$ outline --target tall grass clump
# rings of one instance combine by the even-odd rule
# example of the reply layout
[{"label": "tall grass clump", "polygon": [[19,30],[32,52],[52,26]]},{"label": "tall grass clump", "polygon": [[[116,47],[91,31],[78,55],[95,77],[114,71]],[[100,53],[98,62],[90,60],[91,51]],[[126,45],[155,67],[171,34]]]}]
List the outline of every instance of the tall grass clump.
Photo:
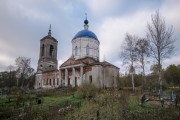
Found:
[{"label": "tall grass clump", "polygon": [[97,92],[98,92],[98,90],[94,84],[90,84],[90,83],[85,82],[83,83],[82,84],[82,85],[78,87],[78,88],[75,94],[75,97],[80,98],[84,98],[82,99],[89,98],[94,98],[95,97]]}]

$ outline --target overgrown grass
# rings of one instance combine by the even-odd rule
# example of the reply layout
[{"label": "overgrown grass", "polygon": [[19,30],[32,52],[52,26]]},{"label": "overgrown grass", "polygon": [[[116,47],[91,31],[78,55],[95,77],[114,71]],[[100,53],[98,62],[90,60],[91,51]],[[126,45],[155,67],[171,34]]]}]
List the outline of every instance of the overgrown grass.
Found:
[{"label": "overgrown grass", "polygon": [[[53,108],[58,106],[58,108],[69,106],[70,104],[76,106],[77,106],[81,103],[82,99],[76,98],[75,99],[74,95],[70,95],[64,94],[64,97],[62,94],[58,94],[47,96],[48,95],[42,96],[41,94],[41,96],[34,94],[23,94],[19,95],[15,95],[11,96],[11,100],[9,102],[9,96],[1,96],[0,99],[0,119],[24,119],[24,118],[20,117],[24,110],[27,109],[25,117],[29,117],[28,118],[30,120],[31,119],[45,120],[43,119],[51,119],[52,114],[53,115],[56,117],[58,110],[56,110],[56,114],[55,115],[54,111],[50,111],[49,106],[53,107]],[[38,100],[40,99],[42,100],[42,104],[40,105],[38,105],[37,100]],[[19,105],[17,107],[17,100]],[[30,111],[30,112],[27,111],[31,110]],[[28,106],[29,104],[29,108]],[[26,120],[27,118],[25,118]]]},{"label": "overgrown grass", "polygon": [[82,101],[82,99],[76,98],[72,95],[70,96],[53,96],[47,97],[49,96],[42,97],[43,103],[45,105],[64,105],[68,103],[68,104],[80,102]]},{"label": "overgrown grass", "polygon": [[[73,120],[78,120],[97,119],[99,116],[99,119],[106,120],[127,120],[125,119],[132,120],[145,120],[143,119],[150,120],[175,120],[179,118],[177,117],[180,117],[179,107],[163,108],[159,105],[152,104],[147,102],[144,106],[140,106],[140,97],[138,97],[142,95],[130,95],[127,91],[109,90],[103,90],[100,92],[96,92],[92,94],[96,96],[93,96],[90,100],[88,96],[91,94],[85,94],[86,97],[84,99],[77,97],[70,92],[71,94],[70,95],[66,94],[62,95],[63,94],[56,94],[54,95],[50,93],[51,94],[50,96],[41,94],[42,95],[37,98],[42,100],[42,107],[41,105],[37,105],[36,100],[37,96],[34,94],[23,94],[21,97],[23,102],[33,101],[31,112],[30,114],[29,112],[29,118],[41,120],[48,119],[53,119],[52,116],[56,119],[59,118],[58,114],[58,110],[59,108],[64,107],[66,107],[71,104],[82,103],[80,107],[75,107],[74,110],[65,115],[67,117],[64,119]],[[1,105],[0,112],[0,120],[1,118],[1,114],[3,119],[6,118],[13,118],[10,113],[13,112],[13,108],[12,108],[16,103],[15,101],[17,96],[11,99],[12,101],[13,102],[8,102],[8,97],[6,96],[1,96],[0,99],[0,104],[3,104],[3,108]],[[49,106],[55,107],[58,106],[58,109],[53,110],[49,110]],[[23,108],[22,104],[19,108],[21,109]],[[91,88],[90,90],[87,91],[91,91]],[[84,87],[83,90],[85,89]],[[18,116],[17,119],[19,118]]]},{"label": "overgrown grass", "polygon": [[68,119],[79,120],[94,119],[98,119],[109,120],[111,119],[116,120],[146,120],[165,120],[178,120],[178,118],[180,114],[179,108],[172,107],[170,108],[163,108],[158,104],[153,104],[149,102],[145,103],[145,105],[141,106],[140,101],[140,95],[129,95],[128,93],[124,93],[120,91],[106,91],[108,92],[99,93],[94,99],[90,100],[86,99],[80,109],[75,110],[73,114],[69,114]]},{"label": "overgrown grass", "polygon": [[75,96],[78,98],[89,98],[90,99],[95,97],[98,92],[98,90],[95,86],[94,84],[90,84],[90,83],[85,82],[83,83],[82,84],[82,85],[78,87],[77,92],[76,90]]},{"label": "overgrown grass", "polygon": [[8,101],[7,97],[5,96],[0,96],[0,104],[2,104]]},{"label": "overgrown grass", "polygon": [[146,102],[142,107],[140,101],[140,97],[138,96],[130,96],[129,103],[129,107],[132,112],[142,113],[141,114],[147,113],[155,109],[157,109],[161,107],[162,106],[158,105],[151,104],[148,102]]}]

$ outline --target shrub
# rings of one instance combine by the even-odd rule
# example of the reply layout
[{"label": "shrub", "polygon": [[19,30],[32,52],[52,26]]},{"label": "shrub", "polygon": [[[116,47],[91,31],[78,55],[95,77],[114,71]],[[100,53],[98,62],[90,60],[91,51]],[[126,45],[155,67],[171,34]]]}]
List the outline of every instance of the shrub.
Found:
[{"label": "shrub", "polygon": [[96,89],[95,85],[85,82],[86,83],[84,83],[80,86],[79,87],[77,90],[76,94],[75,92],[75,97],[82,98],[91,98],[95,97],[95,96],[97,92],[97,87]]},{"label": "shrub", "polygon": [[13,88],[12,86],[10,93],[13,95],[20,95],[24,94],[24,92],[21,88],[14,86]]},{"label": "shrub", "polygon": [[166,90],[169,86],[167,82],[165,81],[163,81],[162,86],[163,90]]}]

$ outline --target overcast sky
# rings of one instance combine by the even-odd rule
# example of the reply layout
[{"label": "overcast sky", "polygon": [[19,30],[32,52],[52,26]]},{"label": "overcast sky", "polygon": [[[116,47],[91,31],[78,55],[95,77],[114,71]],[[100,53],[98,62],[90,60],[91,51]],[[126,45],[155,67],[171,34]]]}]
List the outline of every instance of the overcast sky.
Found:
[{"label": "overcast sky", "polygon": [[[140,37],[145,37],[147,29],[146,27],[148,22],[151,23],[151,15],[155,13],[155,11],[159,9],[161,15],[165,18],[167,25],[174,25],[174,38],[176,39],[175,48],[175,52],[173,56],[163,62],[163,66],[166,67],[170,64],[180,64],[180,4],[180,0],[0,0],[0,71],[6,70],[7,66],[11,64],[14,65],[15,63],[15,59],[20,56],[31,58],[31,65],[36,70],[39,54],[40,39],[48,34],[49,25],[51,24],[52,28],[52,36],[58,40],[58,60],[60,64],[70,57],[72,53],[71,50],[71,41],[77,32],[83,29],[83,22],[85,18],[85,14],[86,12],[89,22],[89,29],[94,32],[97,36],[100,42],[100,60],[105,60],[121,68],[121,72],[125,72],[124,71],[121,60],[119,58],[119,53],[121,50],[122,42],[124,39],[126,33],[137,35]],[[152,64],[155,61],[151,61]]]}]

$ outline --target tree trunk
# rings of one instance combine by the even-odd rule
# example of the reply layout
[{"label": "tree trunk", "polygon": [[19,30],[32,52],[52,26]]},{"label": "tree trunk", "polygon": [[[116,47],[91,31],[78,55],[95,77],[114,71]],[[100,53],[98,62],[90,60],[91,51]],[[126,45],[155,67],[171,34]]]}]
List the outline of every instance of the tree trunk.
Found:
[{"label": "tree trunk", "polygon": [[142,63],[143,75],[144,84],[146,84],[145,72],[144,63],[144,58],[142,58]]},{"label": "tree trunk", "polygon": [[17,88],[18,86],[19,78],[17,78]]},{"label": "tree trunk", "polygon": [[159,68],[158,72],[159,70],[158,79],[160,87],[160,95],[162,92],[162,81],[161,70],[161,66],[160,59],[159,57],[158,64],[158,70]]},{"label": "tree trunk", "polygon": [[22,89],[24,85],[24,80],[22,78],[22,87],[21,85]]},{"label": "tree trunk", "polygon": [[24,76],[25,75],[21,74],[21,85],[22,89],[24,85]]},{"label": "tree trunk", "polygon": [[135,92],[134,81],[134,72],[132,72],[132,82],[133,92]]}]

